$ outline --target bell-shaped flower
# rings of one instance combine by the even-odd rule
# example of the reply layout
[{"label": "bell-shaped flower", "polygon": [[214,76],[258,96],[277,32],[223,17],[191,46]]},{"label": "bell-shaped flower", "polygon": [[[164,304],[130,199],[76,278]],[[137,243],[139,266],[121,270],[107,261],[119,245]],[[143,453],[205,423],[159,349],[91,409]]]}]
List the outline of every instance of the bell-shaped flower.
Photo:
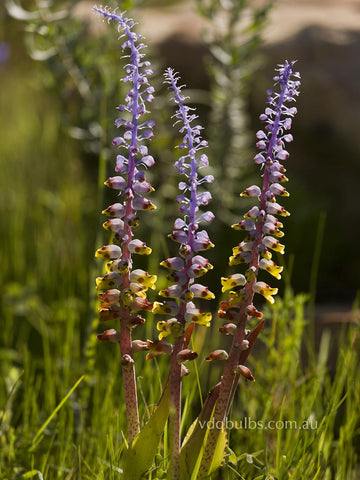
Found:
[{"label": "bell-shaped flower", "polygon": [[97,277],[96,282],[96,286],[97,290],[106,290],[118,287],[121,287],[122,283],[122,276],[119,274],[115,272],[111,272],[106,274],[102,277]]},{"label": "bell-shaped flower", "polygon": [[241,252],[237,254],[230,257],[229,260],[229,265],[232,266],[241,264],[250,263],[252,258],[252,256],[251,252],[248,252],[244,251],[246,252]]},{"label": "bell-shaped flower", "polygon": [[110,320],[116,320],[121,318],[122,312],[121,308],[117,305],[103,306],[100,305],[99,310],[98,308],[99,312],[100,321],[102,322]]},{"label": "bell-shaped flower", "polygon": [[151,211],[156,209],[156,206],[149,200],[143,197],[139,196],[139,197],[134,198],[133,205],[134,210],[140,210],[147,211]]},{"label": "bell-shaped flower", "polygon": [[211,292],[207,287],[200,284],[192,284],[190,287],[190,291],[193,295],[196,298],[200,298],[210,300],[214,299],[215,297],[214,293]]},{"label": "bell-shaped flower", "polygon": [[102,214],[106,215],[110,217],[123,217],[123,216],[125,212],[125,208],[123,204],[119,203],[116,203],[110,206],[106,209],[102,211]]},{"label": "bell-shaped flower", "polygon": [[209,327],[210,325],[211,320],[212,316],[210,312],[203,312],[195,307],[192,303],[188,303],[186,312],[184,316],[186,321],[189,322],[193,322],[198,324],[201,325]]},{"label": "bell-shaped flower", "polygon": [[115,272],[120,274],[123,275],[129,272],[130,267],[129,260],[129,259],[125,257],[123,258],[117,259],[107,263],[106,268],[108,272]]},{"label": "bell-shaped flower", "polygon": [[124,191],[126,186],[126,180],[121,176],[113,176],[115,177],[110,177],[103,183],[110,188],[117,190]]},{"label": "bell-shaped flower", "polygon": [[105,245],[97,250],[95,254],[96,257],[104,258],[109,259],[115,259],[120,258],[120,257],[122,253],[121,248],[117,245]]},{"label": "bell-shaped flower", "polygon": [[226,335],[234,335],[237,328],[236,324],[232,323],[228,323],[224,325],[218,328],[218,329],[220,333],[224,333]]},{"label": "bell-shaped flower", "polygon": [[121,338],[121,336],[120,332],[114,329],[109,329],[97,335],[97,339],[101,341],[108,341],[112,343],[119,343]]},{"label": "bell-shaped flower", "polygon": [[133,270],[130,274],[130,281],[136,283],[138,283],[145,286],[146,287],[151,289],[155,289],[155,284],[157,277],[156,275],[151,275],[147,272],[143,270],[139,269],[135,269],[137,270]]},{"label": "bell-shaped flower", "polygon": [[269,248],[282,254],[284,254],[284,252],[285,246],[282,244],[276,239],[270,236],[264,236],[262,240],[262,244],[266,246],[265,247]]},{"label": "bell-shaped flower", "polygon": [[205,230],[203,230],[196,234],[193,244],[193,251],[195,252],[208,250],[214,247],[214,244],[211,242],[207,233]]},{"label": "bell-shaped flower", "polygon": [[259,197],[261,193],[261,189],[257,186],[256,185],[252,185],[244,190],[240,195],[240,196],[245,197]]},{"label": "bell-shaped flower", "polygon": [[104,292],[100,292],[98,293],[98,297],[104,306],[108,306],[119,302],[119,300],[120,290],[116,289],[111,289]]},{"label": "bell-shaped flower", "polygon": [[222,288],[222,292],[224,292],[238,286],[244,286],[246,282],[245,276],[241,274],[234,274],[227,277],[222,277],[221,280]]},{"label": "bell-shaped flower", "polygon": [[273,304],[275,300],[274,301],[273,295],[277,294],[278,290],[277,288],[273,288],[264,282],[260,281],[259,281],[254,284],[254,288],[253,286],[255,292],[262,295],[269,303]]},{"label": "bell-shaped flower", "polygon": [[285,208],[275,202],[267,202],[266,205],[266,212],[270,214],[284,216],[289,216],[290,214],[289,212],[284,209]]},{"label": "bell-shaped flower", "polygon": [[179,311],[179,307],[177,303],[173,301],[161,302],[154,301],[152,311],[153,314],[168,315],[177,315]]},{"label": "bell-shaped flower", "polygon": [[171,270],[180,271],[184,268],[184,261],[182,258],[178,257],[171,257],[161,262],[160,265]]},{"label": "bell-shaped flower", "polygon": [[168,298],[180,298],[183,290],[181,286],[177,285],[174,285],[170,286],[165,289],[160,290],[159,295]]},{"label": "bell-shaped flower", "polygon": [[184,349],[177,353],[176,358],[178,364],[186,363],[195,359],[198,357],[198,354],[195,352],[189,349]]},{"label": "bell-shaped flower", "polygon": [[116,233],[124,231],[124,222],[122,219],[118,218],[112,218],[103,223],[103,228],[106,230],[111,231]]},{"label": "bell-shaped flower", "polygon": [[146,357],[147,360],[158,356],[164,354],[171,354],[173,348],[172,344],[168,342],[165,340],[153,341],[147,340],[147,345],[150,352]]},{"label": "bell-shaped flower", "polygon": [[141,255],[150,255],[152,251],[152,249],[146,245],[147,244],[137,239],[134,239],[129,242],[128,246],[129,250],[131,253],[135,253]]},{"label": "bell-shaped flower", "polygon": [[251,381],[255,381],[255,379],[252,374],[249,368],[243,365],[237,365],[234,371],[234,373],[239,374],[243,376],[247,379]]},{"label": "bell-shaped flower", "polygon": [[276,265],[273,261],[262,258],[259,263],[259,268],[265,270],[271,274],[273,276],[278,279],[282,279],[280,273],[282,272],[283,268],[284,267]]},{"label": "bell-shaped flower", "polygon": [[147,342],[140,340],[133,340],[131,343],[133,352],[144,351],[148,351],[149,349]]},{"label": "bell-shaped flower", "polygon": [[165,321],[159,321],[157,324],[157,329],[161,332],[159,335],[159,340],[161,340],[166,337],[170,335],[180,336],[179,335],[183,333],[183,328],[180,322],[175,318],[171,318]]},{"label": "bell-shaped flower", "polygon": [[224,350],[220,350],[220,349],[212,352],[204,359],[209,362],[212,361],[227,360],[228,358],[228,353]]}]

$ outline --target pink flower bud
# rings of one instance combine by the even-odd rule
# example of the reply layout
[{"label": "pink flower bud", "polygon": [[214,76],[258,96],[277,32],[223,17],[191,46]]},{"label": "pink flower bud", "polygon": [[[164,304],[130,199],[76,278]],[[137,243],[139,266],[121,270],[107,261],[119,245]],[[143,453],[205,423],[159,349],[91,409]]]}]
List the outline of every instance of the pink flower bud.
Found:
[{"label": "pink flower bud", "polygon": [[104,306],[107,305],[111,305],[119,302],[119,298],[120,292],[118,289],[111,289],[104,292],[102,292],[98,293],[98,298],[100,299]]},{"label": "pink flower bud", "polygon": [[122,217],[124,214],[125,210],[124,206],[120,203],[116,203],[106,208],[108,209],[103,210],[102,213],[108,216],[113,217]]},{"label": "pink flower bud", "polygon": [[237,327],[236,326],[234,323],[229,323],[223,326],[218,329],[220,333],[223,333],[227,335],[234,335],[235,332]]},{"label": "pink flower bud", "polygon": [[110,329],[105,331],[104,332],[97,335],[97,339],[101,341],[108,341],[112,343],[117,343],[119,342],[121,337],[120,332],[114,329]]},{"label": "pink flower bud", "polygon": [[110,177],[104,182],[106,186],[116,190],[120,190],[122,191],[124,190],[126,186],[126,182],[124,178],[121,176],[113,176],[115,177]]},{"label": "pink flower bud", "polygon": [[122,252],[120,247],[116,245],[107,245],[100,248],[96,251],[95,256],[98,257],[110,259],[115,259],[120,257]]},{"label": "pink flower bud", "polygon": [[212,361],[227,360],[228,356],[228,353],[224,350],[216,350],[212,352],[204,359],[207,361]]},{"label": "pink flower bud", "polygon": [[100,321],[102,322],[110,320],[114,320],[122,318],[121,317],[122,311],[120,306],[115,305],[111,305],[106,307],[101,306],[99,307]]},{"label": "pink flower bud", "polygon": [[235,369],[234,368],[234,373],[239,374],[243,376],[247,379],[251,381],[255,381],[255,379],[252,374],[248,367],[247,367],[243,365],[237,365]]},{"label": "pink flower bud", "polygon": [[177,354],[176,359],[178,364],[185,363],[189,361],[191,361],[197,358],[198,356],[199,355],[195,352],[189,349],[184,349]]}]

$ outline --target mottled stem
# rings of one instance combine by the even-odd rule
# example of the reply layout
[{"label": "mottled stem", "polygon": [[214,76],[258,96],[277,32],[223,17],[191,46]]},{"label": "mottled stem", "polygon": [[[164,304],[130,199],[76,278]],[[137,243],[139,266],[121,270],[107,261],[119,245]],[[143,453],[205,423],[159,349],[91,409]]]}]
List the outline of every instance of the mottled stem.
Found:
[{"label": "mottled stem", "polygon": [[182,385],[181,378],[181,365],[178,364],[177,359],[177,355],[183,348],[183,337],[176,340],[171,358],[170,390],[169,415],[169,427],[170,449],[170,478],[174,480],[179,479],[180,471],[180,454],[181,440],[180,435],[181,413],[181,389]]},{"label": "mottled stem", "polygon": [[[140,431],[138,407],[136,384],[135,367],[133,362],[122,362],[122,366],[123,382],[125,398],[126,411],[128,430],[128,436],[130,445]],[[122,359],[127,357],[132,359],[131,342],[131,332],[126,324],[126,319],[124,318],[120,321],[121,339],[119,343]]]}]

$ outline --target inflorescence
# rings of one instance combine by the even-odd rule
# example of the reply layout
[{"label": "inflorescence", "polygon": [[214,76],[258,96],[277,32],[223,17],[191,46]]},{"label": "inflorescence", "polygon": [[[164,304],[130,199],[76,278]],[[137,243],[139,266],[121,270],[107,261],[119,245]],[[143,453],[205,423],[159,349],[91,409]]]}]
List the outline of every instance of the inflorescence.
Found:
[{"label": "inflorescence", "polygon": [[[192,322],[209,327],[212,313],[200,311],[193,302],[193,298],[213,299],[214,295],[207,287],[199,283],[195,283],[195,279],[202,276],[213,268],[209,261],[198,253],[210,249],[214,246],[205,230],[199,230],[200,223],[211,222],[215,216],[211,211],[201,212],[200,208],[208,205],[212,195],[202,188],[208,183],[212,183],[214,179],[212,175],[201,176],[200,170],[209,164],[207,156],[200,151],[207,147],[207,142],[200,137],[202,126],[193,124],[197,117],[192,111],[193,109],[184,103],[186,99],[178,85],[179,78],[170,67],[165,74],[165,81],[173,92],[173,98],[177,106],[177,110],[174,117],[181,126],[182,142],[177,148],[186,152],[175,162],[175,167],[184,180],[180,181],[178,187],[181,193],[176,198],[181,216],[175,220],[173,232],[168,236],[174,241],[180,244],[179,255],[165,260],[160,264],[170,271],[168,278],[173,284],[158,293],[162,296],[172,300],[161,303],[155,301],[153,312],[173,316],[169,320],[158,322],[157,327],[160,331],[160,339],[172,334],[181,335],[186,322]],[[178,304],[175,299],[179,300]]]},{"label": "inflorescence", "polygon": [[259,118],[266,124],[263,130],[259,130],[256,135],[258,141],[256,145],[260,152],[255,156],[254,161],[262,169],[262,188],[256,185],[250,186],[240,194],[244,197],[253,197],[258,199],[258,204],[254,206],[245,214],[243,219],[231,227],[237,230],[246,231],[246,236],[238,245],[233,248],[233,254],[229,260],[230,266],[242,264],[246,265],[245,274],[237,273],[221,279],[223,292],[230,290],[228,300],[221,302],[220,317],[228,320],[232,319],[231,309],[246,305],[248,316],[260,316],[255,308],[250,308],[254,293],[260,294],[271,303],[275,302],[273,296],[277,293],[277,289],[258,279],[259,270],[264,270],[279,280],[283,269],[274,262],[270,250],[284,254],[284,245],[277,240],[283,236],[282,224],[277,217],[285,217],[290,214],[277,201],[277,197],[285,197],[289,195],[283,184],[289,180],[285,175],[285,169],[281,162],[286,161],[289,155],[285,145],[294,139],[289,132],[292,124],[292,118],[297,112],[296,107],[285,105],[295,101],[299,93],[300,77],[299,72],[293,72],[294,61],[290,62],[285,61],[284,65],[279,65],[274,80],[280,91],[267,90],[267,102],[268,106]]},{"label": "inflorescence", "polygon": [[[152,250],[143,241],[134,237],[133,231],[139,224],[138,211],[154,211],[155,205],[145,196],[155,190],[147,181],[145,173],[148,168],[153,166],[155,162],[144,143],[153,137],[154,120],[142,118],[148,113],[146,105],[154,100],[154,89],[149,83],[148,77],[153,73],[150,67],[150,62],[144,59],[142,36],[133,31],[134,21],[125,17],[123,13],[117,14],[106,9],[94,7],[95,12],[104,17],[108,22],[113,21],[117,23],[121,38],[126,37],[121,47],[129,60],[125,67],[125,75],[121,81],[131,84],[123,105],[122,103],[116,108],[122,115],[115,120],[115,126],[122,130],[122,134],[113,139],[113,145],[122,149],[122,154],[117,154],[115,170],[117,175],[107,179],[105,185],[118,192],[119,200],[101,213],[109,217],[102,227],[112,232],[113,243],[99,248],[95,255],[109,260],[106,265],[107,273],[97,279],[98,296],[101,301],[100,309],[100,319],[126,319],[126,326],[130,329],[146,321],[135,312],[142,310],[151,310],[152,304],[146,300],[146,292],[148,288],[155,289],[156,276],[140,269],[133,269],[132,254],[149,255]],[[119,334],[113,329],[97,336],[101,340],[119,341]]]}]

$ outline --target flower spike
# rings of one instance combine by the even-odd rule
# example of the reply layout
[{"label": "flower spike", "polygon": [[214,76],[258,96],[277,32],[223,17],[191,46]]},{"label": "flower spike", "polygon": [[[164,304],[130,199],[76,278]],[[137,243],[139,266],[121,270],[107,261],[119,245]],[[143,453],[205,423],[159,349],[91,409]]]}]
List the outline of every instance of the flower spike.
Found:
[{"label": "flower spike", "polygon": [[290,131],[292,118],[296,113],[296,107],[287,107],[288,103],[296,101],[300,82],[298,73],[293,71],[294,61],[290,62],[285,61],[284,65],[279,65],[274,80],[279,91],[273,90],[267,90],[267,100],[268,106],[260,117],[265,124],[265,128],[257,132],[257,147],[260,151],[254,158],[254,162],[262,167],[262,187],[255,185],[248,187],[240,195],[244,197],[256,197],[259,203],[251,208],[240,221],[232,226],[235,230],[245,231],[247,235],[243,241],[233,248],[233,254],[230,258],[230,266],[243,264],[247,267],[244,276],[237,274],[222,279],[223,291],[237,286],[242,288],[236,292],[230,292],[230,298],[225,302],[221,302],[221,316],[226,318],[225,313],[228,309],[241,306],[242,301],[246,299],[247,304],[251,304],[254,293],[260,294],[271,303],[275,302],[273,297],[277,292],[277,288],[273,288],[263,281],[258,281],[259,269],[264,270],[279,280],[283,269],[274,262],[270,250],[284,254],[284,247],[275,237],[281,238],[284,234],[282,230],[283,224],[278,220],[277,216],[284,217],[290,215],[288,211],[276,201],[276,196],[285,197],[289,195],[283,184],[289,180],[284,174],[285,169],[281,162],[288,160],[289,154],[285,145],[293,140]]},{"label": "flower spike", "polygon": [[118,319],[120,323],[120,331],[110,330],[98,335],[99,340],[116,341],[120,346],[130,444],[139,431],[139,420],[133,356],[134,348],[131,337],[131,330],[146,321],[137,312],[141,310],[149,310],[153,307],[146,299],[146,290],[155,288],[156,276],[139,269],[133,270],[132,254],[147,255],[151,254],[151,248],[139,239],[135,238],[133,232],[140,222],[137,212],[155,210],[155,206],[146,196],[155,190],[146,180],[145,171],[155,163],[145,143],[153,138],[154,121],[145,117],[148,112],[147,107],[153,100],[154,89],[150,84],[148,79],[152,74],[150,63],[145,59],[143,37],[133,30],[135,22],[124,14],[101,7],[94,7],[94,11],[109,23],[114,21],[120,33],[120,38],[124,38],[122,49],[128,62],[125,66],[125,75],[121,80],[130,86],[124,102],[117,107],[120,115],[115,121],[115,125],[121,132],[111,143],[121,151],[116,157],[115,169],[116,175],[109,177],[104,184],[118,192],[118,201],[102,211],[108,218],[102,226],[112,233],[113,244],[103,246],[96,251],[96,256],[112,260],[106,264],[108,273],[97,279],[97,288],[100,301],[100,321]]},{"label": "flower spike", "polygon": [[[126,74],[121,81],[129,84],[130,88],[124,103],[117,107],[122,117],[115,120],[116,127],[123,130],[123,134],[114,138],[112,143],[123,151],[116,156],[115,170],[118,175],[108,178],[105,183],[108,187],[119,191],[119,201],[102,211],[109,218],[103,223],[103,228],[113,233],[114,245],[107,245],[97,249],[96,256],[114,260],[107,264],[108,271],[116,273],[115,277],[121,280],[113,284],[119,286],[122,291],[118,296],[118,306],[124,310],[122,317],[126,318],[132,313],[128,306],[134,302],[134,296],[144,297],[144,292],[149,288],[154,288],[154,282],[157,278],[143,271],[139,274],[142,280],[135,280],[138,270],[132,271],[133,263],[132,254],[147,255],[151,254],[151,248],[142,241],[134,237],[133,231],[139,224],[138,211],[150,211],[156,208],[154,204],[144,196],[155,190],[146,180],[145,170],[155,162],[148,153],[148,149],[144,142],[152,138],[152,130],[155,124],[153,120],[143,119],[144,115],[148,113],[147,104],[153,100],[154,89],[149,83],[148,77],[152,74],[149,62],[144,59],[142,36],[133,31],[135,22],[121,13],[111,12],[108,8],[94,7],[94,11],[105,19],[108,23],[115,22],[121,35],[125,40],[122,45],[122,49],[127,53],[124,57],[128,59],[125,69]],[[105,279],[98,280],[98,290],[106,290],[108,283]],[[137,289],[138,284],[143,285]]]},{"label": "flower spike", "polygon": [[[195,322],[206,326],[210,324],[211,314],[203,313],[196,309],[192,302],[192,298],[213,299],[215,295],[205,286],[194,282],[195,278],[203,275],[212,267],[207,260],[197,253],[210,249],[214,246],[205,230],[198,231],[201,223],[213,221],[214,216],[211,211],[201,212],[200,207],[207,206],[211,198],[211,194],[203,189],[206,183],[212,183],[214,179],[212,175],[201,176],[200,171],[204,166],[208,166],[208,158],[202,151],[208,143],[200,137],[202,126],[193,124],[197,117],[191,108],[184,103],[186,99],[178,85],[179,77],[170,67],[165,74],[165,82],[170,85],[177,110],[173,117],[176,119],[175,123],[180,125],[179,130],[183,137],[181,144],[177,147],[184,152],[175,163],[175,168],[184,178],[178,185],[180,193],[177,198],[180,212],[183,216],[176,219],[174,223],[174,230],[169,236],[173,241],[180,243],[179,256],[166,259],[160,264],[171,272],[167,277],[174,284],[160,291],[160,296],[180,300],[180,307],[177,317],[180,323],[184,326],[186,321]],[[153,312],[159,312],[159,307],[157,303]],[[165,336],[163,331],[160,336]]]}]

